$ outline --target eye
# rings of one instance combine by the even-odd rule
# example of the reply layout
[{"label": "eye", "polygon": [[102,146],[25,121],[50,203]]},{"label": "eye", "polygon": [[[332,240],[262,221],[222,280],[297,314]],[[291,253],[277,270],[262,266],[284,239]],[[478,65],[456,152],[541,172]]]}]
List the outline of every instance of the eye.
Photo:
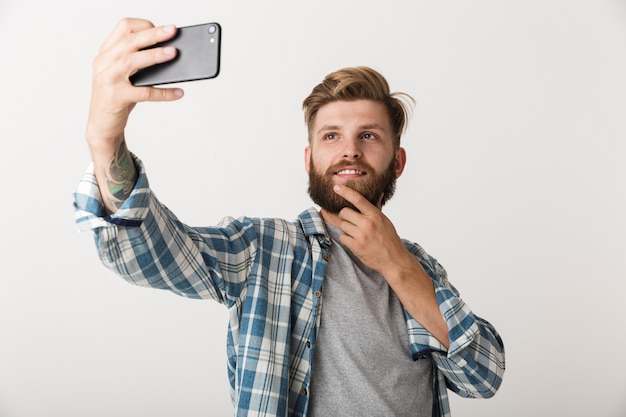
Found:
[{"label": "eye", "polygon": [[377,138],[378,137],[374,134],[370,132],[364,132],[361,137],[364,139],[368,140],[372,140]]},{"label": "eye", "polygon": [[337,135],[333,133],[329,133],[324,135],[323,139],[328,140],[332,140],[336,139]]}]

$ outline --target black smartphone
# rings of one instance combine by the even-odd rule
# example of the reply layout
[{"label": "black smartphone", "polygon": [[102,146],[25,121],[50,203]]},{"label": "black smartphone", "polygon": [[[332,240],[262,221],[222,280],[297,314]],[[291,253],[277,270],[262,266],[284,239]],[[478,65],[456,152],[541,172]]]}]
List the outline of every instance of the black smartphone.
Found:
[{"label": "black smartphone", "polygon": [[177,56],[171,61],[141,69],[130,77],[131,83],[136,86],[149,86],[214,78],[219,74],[220,64],[221,26],[216,22],[178,28],[176,36],[170,40],[148,47],[174,46],[177,50]]}]

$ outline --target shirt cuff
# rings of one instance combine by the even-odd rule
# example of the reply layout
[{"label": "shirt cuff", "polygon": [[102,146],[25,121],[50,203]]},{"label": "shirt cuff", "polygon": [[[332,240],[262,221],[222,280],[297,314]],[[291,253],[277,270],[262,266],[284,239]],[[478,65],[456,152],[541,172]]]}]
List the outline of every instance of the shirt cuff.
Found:
[{"label": "shirt cuff", "polygon": [[80,180],[74,195],[75,220],[79,231],[85,231],[103,227],[110,227],[114,225],[136,227],[142,224],[148,212],[150,193],[148,181],[143,163],[136,156],[132,156],[139,172],[138,179],[130,195],[116,212],[110,215],[106,215],[102,198],[95,176],[93,163],[90,164]]}]

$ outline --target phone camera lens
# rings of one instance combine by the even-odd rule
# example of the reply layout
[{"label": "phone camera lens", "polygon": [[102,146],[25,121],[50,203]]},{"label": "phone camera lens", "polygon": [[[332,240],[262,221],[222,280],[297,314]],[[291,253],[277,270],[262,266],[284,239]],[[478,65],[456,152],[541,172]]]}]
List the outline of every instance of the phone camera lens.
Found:
[{"label": "phone camera lens", "polygon": [[210,34],[214,34],[216,31],[216,26],[214,25],[210,25],[208,28],[208,33]]}]

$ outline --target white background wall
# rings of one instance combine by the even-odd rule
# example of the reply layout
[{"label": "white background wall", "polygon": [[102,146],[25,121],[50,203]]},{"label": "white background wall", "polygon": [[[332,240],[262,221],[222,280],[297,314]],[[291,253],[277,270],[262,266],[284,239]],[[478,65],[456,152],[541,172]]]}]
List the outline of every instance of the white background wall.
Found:
[{"label": "white background wall", "polygon": [[292,217],[310,205],[302,153],[306,139],[300,102],[326,73],[347,65],[371,65],[386,75],[393,89],[411,93],[418,104],[404,143],[409,153],[408,166],[386,211],[404,236],[418,242],[441,261],[469,305],[498,328],[507,348],[507,370],[501,391],[490,401],[451,398],[455,417],[522,416],[618,417],[626,415],[625,305],[626,195],[626,3],[607,0],[452,1],[200,1],[151,1],[3,0],[0,4],[0,153],[1,203],[0,244],[0,417],[77,416],[230,416],[225,359],[226,311],[219,305],[128,285],[98,264],[90,234],[78,234],[73,223],[72,191],[90,159],[84,139],[93,57],[121,16],[147,17],[158,24],[220,22],[224,29],[222,73],[216,80],[185,84],[186,96],[180,103],[138,105],[127,131],[129,147],[145,161],[155,193],[186,222],[193,225],[215,224],[224,214]]}]

